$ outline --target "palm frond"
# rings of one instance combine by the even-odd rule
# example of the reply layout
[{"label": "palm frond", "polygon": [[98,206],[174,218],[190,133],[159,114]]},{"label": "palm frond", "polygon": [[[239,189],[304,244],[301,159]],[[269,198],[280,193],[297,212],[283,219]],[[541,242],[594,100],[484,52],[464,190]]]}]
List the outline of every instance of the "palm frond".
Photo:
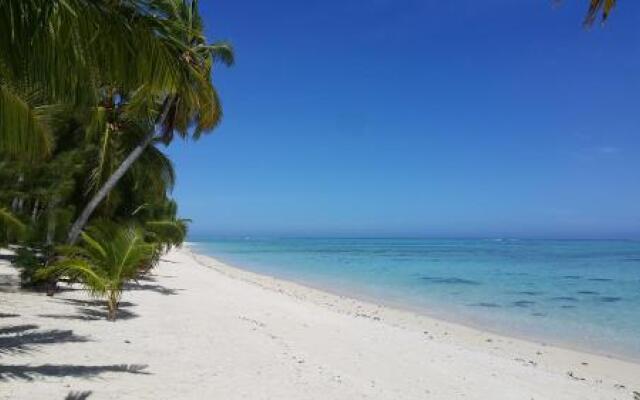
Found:
[{"label": "palm frond", "polygon": [[47,123],[46,114],[46,108],[38,108],[36,101],[38,94],[36,90],[22,90],[0,82],[0,152],[13,157],[41,158],[50,154],[52,145],[52,137],[51,130]]},{"label": "palm frond", "polygon": [[98,150],[98,156],[93,167],[90,172],[88,184],[86,190],[87,193],[98,189],[106,180],[112,172],[111,170],[107,168],[109,159],[114,153],[111,143],[112,142],[113,130],[110,124],[106,123],[102,125],[104,130],[100,139],[100,144]]},{"label": "palm frond", "polygon": [[5,225],[6,228],[16,231],[18,233],[23,233],[27,230],[27,226],[15,216],[5,208],[0,208],[0,221],[1,225],[0,226]]},{"label": "palm frond", "polygon": [[584,22],[584,26],[591,26],[600,14],[602,23],[606,22],[610,14],[614,8],[616,4],[616,0],[590,0],[590,5],[586,16]]},{"label": "palm frond", "polygon": [[149,146],[143,153],[138,161],[132,168],[132,172],[136,178],[134,180],[137,185],[145,186],[150,191],[163,194],[172,191],[176,181],[176,175],[173,163],[169,157],[162,151],[154,146]]},{"label": "palm frond", "polygon": [[91,237],[89,233],[85,232],[81,232],[81,236],[83,240],[86,245],[88,252],[85,254],[92,255],[96,258],[106,259],[108,255],[105,249],[102,244],[95,239]]},{"label": "palm frond", "polygon": [[142,234],[138,229],[130,229],[126,236],[127,242],[127,249],[124,253],[119,271],[119,275],[126,279],[130,279],[134,277],[148,260],[152,257],[154,250],[154,244],[144,242]]},{"label": "palm frond", "polygon": [[38,278],[47,279],[56,278],[67,275],[79,278],[91,293],[92,295],[99,296],[105,294],[109,289],[109,282],[106,277],[99,274],[89,260],[82,258],[69,257],[57,262],[46,268],[40,270],[36,275]]},{"label": "palm frond", "polygon": [[184,241],[187,235],[188,223],[190,221],[183,219],[177,219],[173,220],[161,220],[149,221],[145,223],[145,228],[153,237],[155,241],[175,246],[180,246]]},{"label": "palm frond", "polygon": [[209,52],[213,62],[221,62],[227,66],[231,66],[235,64],[235,53],[233,47],[230,42],[223,41],[219,41],[208,45],[198,45],[195,51],[202,50]]},{"label": "palm frond", "polygon": [[172,22],[153,13],[148,0],[127,0],[115,2],[84,0],[4,0],[0,9],[0,119],[0,152],[33,155],[45,154],[51,149],[46,127],[23,96],[16,95],[15,87],[8,85],[26,81],[52,104],[62,104],[92,106],[96,104],[104,84],[116,85],[124,94],[144,86],[151,92],[159,94],[173,92],[185,73],[177,61],[186,47],[171,36]]}]

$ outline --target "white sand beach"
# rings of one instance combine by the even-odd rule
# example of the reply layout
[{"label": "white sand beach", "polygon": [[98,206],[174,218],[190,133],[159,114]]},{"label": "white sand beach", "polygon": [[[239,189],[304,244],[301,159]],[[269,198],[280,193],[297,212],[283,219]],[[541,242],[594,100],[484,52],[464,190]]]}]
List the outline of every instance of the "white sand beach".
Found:
[{"label": "white sand beach", "polygon": [[382,306],[358,301],[230,267],[209,257],[193,254],[187,248],[167,254],[151,277],[124,294],[120,319],[114,323],[104,320],[105,310],[80,289],[66,290],[53,297],[15,290],[9,281],[17,281],[16,271],[0,260],[0,399],[204,399],[455,399],[634,399],[634,391],[640,391],[640,365],[611,358],[510,338]]}]

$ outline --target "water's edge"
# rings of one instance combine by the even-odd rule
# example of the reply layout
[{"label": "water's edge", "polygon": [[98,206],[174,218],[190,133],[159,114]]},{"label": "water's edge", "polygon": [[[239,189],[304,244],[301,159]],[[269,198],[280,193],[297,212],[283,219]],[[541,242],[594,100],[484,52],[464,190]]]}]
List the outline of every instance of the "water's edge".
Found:
[{"label": "water's edge", "polygon": [[191,252],[200,257],[207,258],[223,265],[228,268],[246,272],[278,281],[289,282],[301,287],[326,293],[330,295],[351,299],[372,305],[414,314],[449,324],[456,325],[483,333],[496,335],[541,345],[554,347],[587,354],[615,359],[640,365],[640,356],[612,351],[605,351],[576,342],[559,340],[551,337],[542,337],[514,330],[510,331],[485,324],[452,314],[445,309],[440,310],[424,307],[418,307],[407,302],[397,301],[371,296],[357,290],[350,291],[340,290],[316,281],[288,277],[267,273],[235,261],[231,261],[220,255],[213,253],[209,248],[205,251],[198,249],[197,242],[190,242],[185,245]]}]

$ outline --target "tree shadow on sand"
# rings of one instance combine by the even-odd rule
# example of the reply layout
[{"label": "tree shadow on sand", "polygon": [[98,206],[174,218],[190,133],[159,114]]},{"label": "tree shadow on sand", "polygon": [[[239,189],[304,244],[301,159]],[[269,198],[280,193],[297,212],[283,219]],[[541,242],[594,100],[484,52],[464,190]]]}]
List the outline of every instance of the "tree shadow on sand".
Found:
[{"label": "tree shadow on sand", "polygon": [[21,333],[28,330],[38,329],[39,325],[29,324],[26,324],[22,325],[16,325],[4,327],[0,327],[0,335],[5,335],[12,334]]},{"label": "tree shadow on sand", "polygon": [[[106,306],[106,302],[103,300],[87,300],[60,298],[56,302],[63,303],[77,306],[75,310],[76,314],[39,314],[40,317],[55,319],[78,320],[90,321],[103,320],[107,319],[108,312]],[[136,304],[124,301],[119,303],[118,320],[126,320],[136,318],[139,315],[125,308],[135,307]]]},{"label": "tree shadow on sand", "polygon": [[34,349],[40,346],[52,344],[86,342],[90,340],[87,337],[74,334],[72,330],[54,330],[34,331],[39,327],[36,325],[17,325],[1,328],[0,335],[0,355],[7,354],[23,353]]},{"label": "tree shadow on sand", "polygon": [[[41,377],[67,377],[90,378],[109,372],[140,374],[150,374],[144,371],[148,365],[134,364],[92,365],[54,365],[50,364],[38,365],[12,365],[0,364],[0,382],[11,380],[22,380],[31,381]],[[86,342],[90,340],[86,337],[74,334],[72,330],[38,330],[38,325],[28,324],[8,326],[0,328],[0,356],[26,352],[44,345],[65,343]],[[80,392],[73,395],[85,397],[70,397],[84,400],[88,397],[87,392]]]},{"label": "tree shadow on sand", "polygon": [[177,295],[181,291],[185,289],[176,289],[168,288],[162,285],[155,283],[130,283],[125,286],[125,290],[135,291],[136,290],[147,290],[155,292],[164,295]]},{"label": "tree shadow on sand", "polygon": [[92,393],[92,391],[74,392],[73,391],[68,393],[64,400],[86,400]]},{"label": "tree shadow on sand", "polygon": [[21,380],[32,381],[38,378],[47,377],[61,377],[92,378],[108,372],[122,373],[141,374],[148,375],[149,372],[144,371],[148,365],[130,364],[90,366],[82,365],[55,365],[45,364],[36,366],[28,365],[0,365],[0,382],[11,380]]},{"label": "tree shadow on sand", "polygon": [[[40,314],[39,317],[55,319],[79,320],[88,321],[107,320],[108,312],[106,309],[97,309],[93,308],[79,307],[77,310],[77,314]],[[117,316],[117,320],[126,320],[136,318],[140,315],[127,310],[118,310]]]},{"label": "tree shadow on sand", "polygon": [[[107,303],[103,300],[86,300],[76,299],[60,298],[56,300],[59,302],[75,305],[81,307],[105,307]],[[136,306],[136,304],[130,302],[124,301],[119,302],[119,308],[132,307]]]},{"label": "tree shadow on sand", "polygon": [[[77,306],[76,310],[77,314],[39,314],[40,317],[56,319],[81,320],[86,320],[90,321],[106,319],[108,312],[106,308],[106,302],[103,300],[84,300],[78,299],[58,298],[57,302],[71,304]],[[134,283],[129,283],[125,285],[125,290],[129,291],[146,290],[158,293],[164,295],[176,295],[184,289],[172,289],[156,283],[144,283],[136,282]],[[138,317],[137,314],[124,308],[135,307],[134,303],[124,301],[119,303],[119,307],[117,320],[126,320]],[[151,282],[155,282],[154,278],[145,278],[144,281]]]},{"label": "tree shadow on sand", "polygon": [[15,255],[11,254],[0,254],[0,261],[6,261],[13,262],[16,257]]}]

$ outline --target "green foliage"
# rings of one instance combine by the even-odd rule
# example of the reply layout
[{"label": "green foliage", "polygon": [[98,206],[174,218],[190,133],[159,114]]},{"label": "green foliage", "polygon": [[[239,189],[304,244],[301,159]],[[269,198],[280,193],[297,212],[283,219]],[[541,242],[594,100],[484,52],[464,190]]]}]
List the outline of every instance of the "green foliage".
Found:
[{"label": "green foliage", "polygon": [[180,246],[184,241],[186,237],[188,226],[188,220],[182,219],[177,219],[173,220],[167,220],[149,221],[145,224],[147,236],[151,238],[151,241],[169,246]]},{"label": "green foliage", "polygon": [[50,153],[53,139],[50,126],[47,122],[46,103],[39,101],[36,89],[30,90],[21,90],[7,83],[3,83],[0,74],[0,122],[0,150],[10,154],[18,155],[24,153],[34,156],[41,155],[46,155]]},{"label": "green foliage", "polygon": [[18,238],[26,232],[26,225],[23,223],[15,216],[5,208],[0,208],[0,243],[8,243],[12,238]]},{"label": "green foliage", "polygon": [[19,157],[28,156],[32,159],[45,156],[49,153],[52,136],[40,108],[47,105],[91,106],[97,104],[103,84],[107,82],[131,90],[144,86],[156,91],[171,90],[182,73],[174,60],[184,50],[166,34],[169,23],[161,16],[156,16],[148,1],[37,0],[4,0],[0,9],[0,116],[3,122],[0,126],[0,151]]},{"label": "green foliage", "polygon": [[82,244],[78,246],[66,246],[57,248],[61,258],[50,266],[40,271],[37,276],[44,279],[65,276],[79,280],[89,291],[93,296],[106,299],[109,312],[108,317],[111,321],[116,319],[118,306],[125,283],[137,277],[141,270],[147,266],[153,255],[155,246],[144,241],[143,234],[140,230],[132,227],[124,228],[106,222],[102,222],[82,234]]},{"label": "green foliage", "polygon": [[172,161],[156,146],[170,143],[174,135],[198,137],[216,127],[221,117],[220,102],[210,77],[216,61],[230,66],[234,61],[232,47],[225,42],[208,43],[196,0],[5,0],[0,3],[0,246],[16,242],[36,255],[22,264],[51,264],[57,255],[51,249],[65,242],[74,221],[131,153],[143,143],[149,143],[117,182],[108,188],[106,196],[90,214],[89,225],[108,220],[122,226],[135,226],[146,243],[153,243],[153,253],[147,268],[157,261],[162,253],[183,242],[187,229],[187,220],[178,218],[176,205],[169,195],[176,180]]},{"label": "green foliage", "polygon": [[43,267],[43,261],[41,256],[38,256],[36,252],[32,249],[24,247],[16,249],[16,255],[14,263],[20,271],[21,286],[26,287],[30,287],[34,288],[41,287],[46,283],[46,280],[39,276]]},{"label": "green foliage", "polygon": [[[95,124],[90,124],[104,138],[100,145],[102,150],[92,174],[90,192],[94,193],[78,215],[70,229],[67,242],[72,244],[76,241],[81,230],[95,213],[98,206],[107,208],[112,201],[115,187],[123,179],[123,175],[138,175],[140,158],[148,158],[147,163],[155,162],[158,166],[159,178],[149,182],[151,190],[162,190],[173,185],[172,168],[164,156],[152,146],[159,142],[170,144],[176,132],[182,138],[191,137],[197,140],[203,133],[210,132],[220,122],[222,114],[219,98],[211,80],[211,74],[214,62],[219,61],[231,66],[234,60],[231,46],[225,43],[207,44],[196,0],[158,0],[149,3],[163,22],[162,37],[170,41],[180,51],[173,54],[173,63],[180,72],[171,87],[158,91],[149,85],[141,86],[132,90],[116,85],[109,86],[100,105],[104,109],[96,113]],[[123,143],[128,150],[120,152],[113,144],[113,139]],[[107,153],[117,153],[119,160],[107,157]],[[132,139],[121,139],[123,133]],[[143,182],[134,178],[137,185]]]}]

